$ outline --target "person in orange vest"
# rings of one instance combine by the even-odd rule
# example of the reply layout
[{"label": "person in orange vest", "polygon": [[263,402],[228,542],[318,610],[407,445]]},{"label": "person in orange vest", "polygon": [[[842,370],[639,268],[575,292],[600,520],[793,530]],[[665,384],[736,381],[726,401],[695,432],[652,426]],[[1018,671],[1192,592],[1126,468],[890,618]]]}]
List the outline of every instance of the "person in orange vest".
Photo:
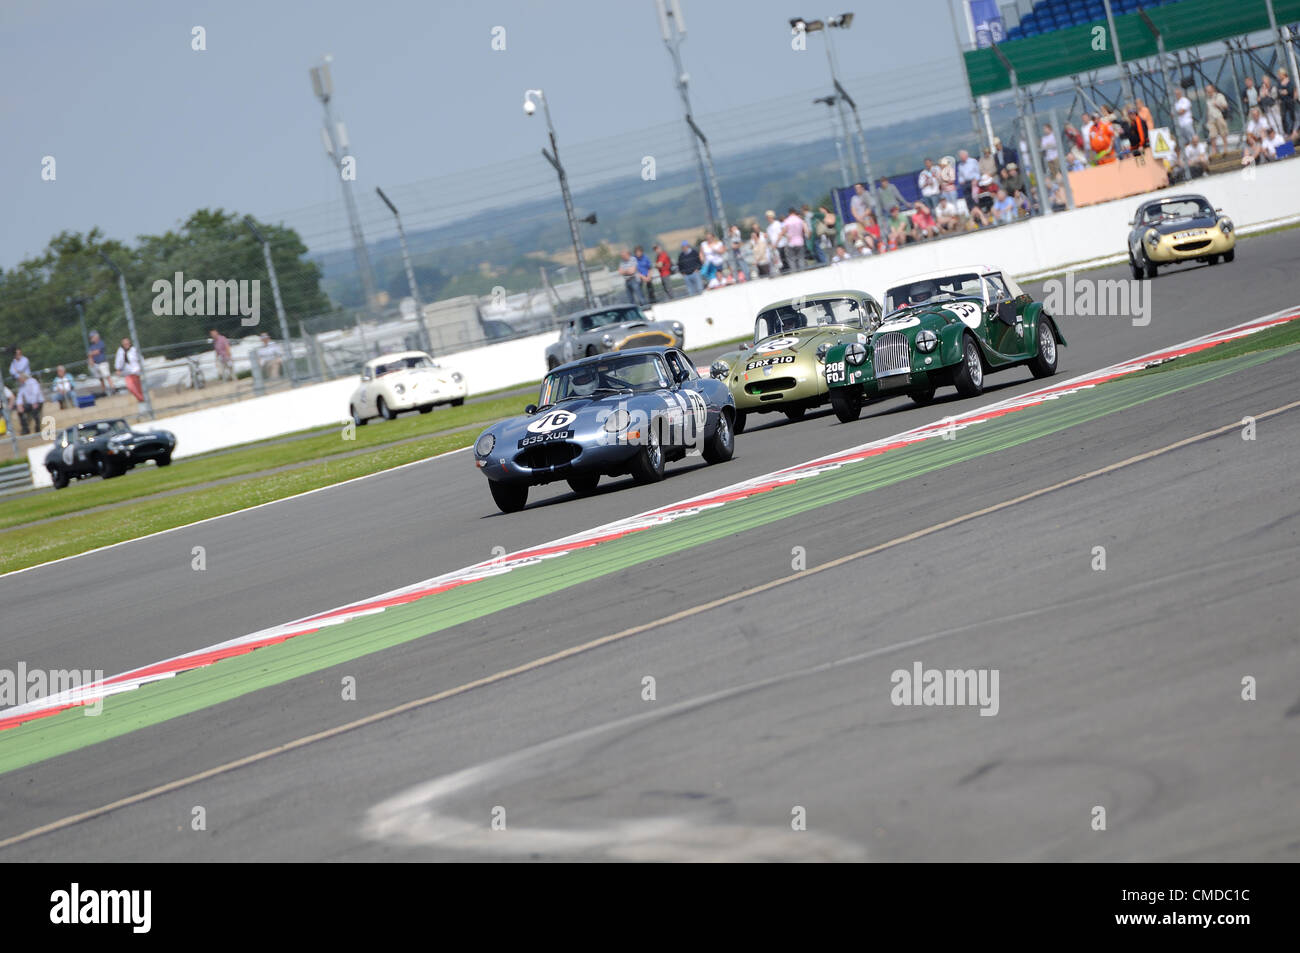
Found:
[{"label": "person in orange vest", "polygon": [[1114,143],[1115,136],[1114,131],[1109,122],[1103,116],[1099,114],[1090,131],[1090,145],[1094,153],[1094,160],[1096,165],[1102,165],[1116,162]]}]

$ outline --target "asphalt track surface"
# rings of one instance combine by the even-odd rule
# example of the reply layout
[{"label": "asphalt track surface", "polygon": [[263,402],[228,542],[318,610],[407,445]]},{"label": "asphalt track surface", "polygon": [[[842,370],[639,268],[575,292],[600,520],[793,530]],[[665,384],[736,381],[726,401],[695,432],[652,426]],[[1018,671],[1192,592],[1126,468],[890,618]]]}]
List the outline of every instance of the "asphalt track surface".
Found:
[{"label": "asphalt track surface", "polygon": [[[1253,443],[1232,432],[1150,460],[551,665],[253,764],[2,850],[0,858],[92,860],[601,858],[638,859],[1296,859],[1300,851],[1296,748],[1300,659],[1290,589],[1300,569],[1300,411],[1262,420]],[[527,511],[501,516],[465,452],[0,579],[0,652],[6,664],[119,672],[444,572],[693,495],[1035,388],[1025,370],[992,376],[984,398],[912,408],[905,398],[878,405],[849,426],[827,415],[751,427],[723,467],[672,465],[663,484],[634,488],[621,479],[579,502],[560,484],[536,492]],[[1226,378],[931,474],[568,589],[408,644],[1,776],[2,838],[685,608],[791,575],[792,549],[803,546],[809,567],[1296,400],[1300,355],[1290,354]],[[1242,241],[1236,263],[1175,271],[1156,280],[1150,326],[1118,318],[1063,318],[1062,373],[1069,376],[1293,305],[1300,236],[1286,232]],[[1001,671],[1000,713],[890,705],[890,672],[916,663],[937,667]],[[487,830],[495,807],[505,808],[509,833]],[[789,831],[794,806],[807,808],[808,831]],[[356,678],[358,700],[340,701],[342,676]],[[1241,679],[1258,679],[1258,701],[1241,700]],[[207,572],[191,570],[191,548],[206,548]],[[207,831],[189,829],[194,806],[207,810]],[[1107,831],[1091,829],[1095,806],[1107,808]],[[657,679],[657,701],[642,700],[644,676]],[[1092,570],[1095,546],[1107,547],[1107,570]],[[1120,267],[1090,277],[1126,277]]]}]

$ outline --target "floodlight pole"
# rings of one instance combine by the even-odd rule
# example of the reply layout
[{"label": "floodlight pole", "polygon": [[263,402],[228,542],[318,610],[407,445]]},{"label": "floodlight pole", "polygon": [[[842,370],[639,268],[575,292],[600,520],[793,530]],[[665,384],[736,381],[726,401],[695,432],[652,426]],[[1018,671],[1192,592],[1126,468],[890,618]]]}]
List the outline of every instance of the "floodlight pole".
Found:
[{"label": "floodlight pole", "polygon": [[263,234],[257,227],[250,216],[246,216],[244,222],[246,226],[261,245],[273,292],[273,298],[286,350],[286,360],[288,364],[291,387],[297,387],[295,364],[292,351],[292,341],[288,329],[286,313],[283,305],[276,272],[273,263],[269,243]]},{"label": "floodlight pole", "polygon": [[142,393],[145,399],[146,411],[152,420],[155,416],[147,381],[147,376],[144,372],[144,349],[137,333],[134,318],[124,274],[121,269],[100,249],[98,253],[101,258],[116,275],[127,321],[131,342],[140,355],[141,370],[140,379]]},{"label": "floodlight pole", "polygon": [[376,192],[395,217],[399,235],[399,240],[406,274],[411,295],[415,304],[417,319],[424,348],[427,353],[432,353],[431,339],[427,328],[407,242],[400,214],[381,188],[377,186]]},{"label": "floodlight pole", "polygon": [[525,112],[530,116],[535,109],[534,99],[541,101],[546,120],[551,148],[549,152],[544,146],[541,151],[543,155],[556,171],[559,181],[577,264],[584,291],[587,308],[595,307],[594,297],[583,251],[582,242],[577,223],[566,173],[559,159],[557,140],[549,109],[549,104],[542,89],[530,89],[525,92]]},{"label": "floodlight pole", "polygon": [[1104,7],[1109,29],[1116,64],[1121,74],[1121,81],[1126,102],[1135,105],[1135,100],[1130,78],[1128,71],[1124,63],[1115,24],[1111,0],[1103,0]]}]

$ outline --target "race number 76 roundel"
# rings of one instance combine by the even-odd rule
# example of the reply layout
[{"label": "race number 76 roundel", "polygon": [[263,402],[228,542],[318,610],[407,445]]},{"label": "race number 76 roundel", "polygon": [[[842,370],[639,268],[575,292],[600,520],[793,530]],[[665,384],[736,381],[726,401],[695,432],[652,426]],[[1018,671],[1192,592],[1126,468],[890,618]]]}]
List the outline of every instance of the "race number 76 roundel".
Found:
[{"label": "race number 76 roundel", "polygon": [[546,433],[565,428],[576,419],[576,415],[568,411],[562,410],[555,410],[546,414],[528,425],[527,430],[533,433]]}]

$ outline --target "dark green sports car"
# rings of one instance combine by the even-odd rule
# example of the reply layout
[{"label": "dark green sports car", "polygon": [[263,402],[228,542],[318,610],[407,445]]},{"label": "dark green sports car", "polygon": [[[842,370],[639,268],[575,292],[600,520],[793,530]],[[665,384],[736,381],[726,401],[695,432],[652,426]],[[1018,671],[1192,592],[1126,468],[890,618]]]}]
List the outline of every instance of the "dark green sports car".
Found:
[{"label": "dark green sports car", "polygon": [[952,385],[963,397],[981,394],[986,373],[1026,365],[1035,377],[1046,377],[1056,373],[1059,347],[1066,344],[1053,318],[1000,269],[984,266],[970,266],[915,276],[889,289],[884,301],[887,316],[865,344],[851,341],[833,346],[825,356],[825,374],[834,412],[843,423],[858,419],[865,401],[904,393],[920,404],[929,403],[938,387]]}]

